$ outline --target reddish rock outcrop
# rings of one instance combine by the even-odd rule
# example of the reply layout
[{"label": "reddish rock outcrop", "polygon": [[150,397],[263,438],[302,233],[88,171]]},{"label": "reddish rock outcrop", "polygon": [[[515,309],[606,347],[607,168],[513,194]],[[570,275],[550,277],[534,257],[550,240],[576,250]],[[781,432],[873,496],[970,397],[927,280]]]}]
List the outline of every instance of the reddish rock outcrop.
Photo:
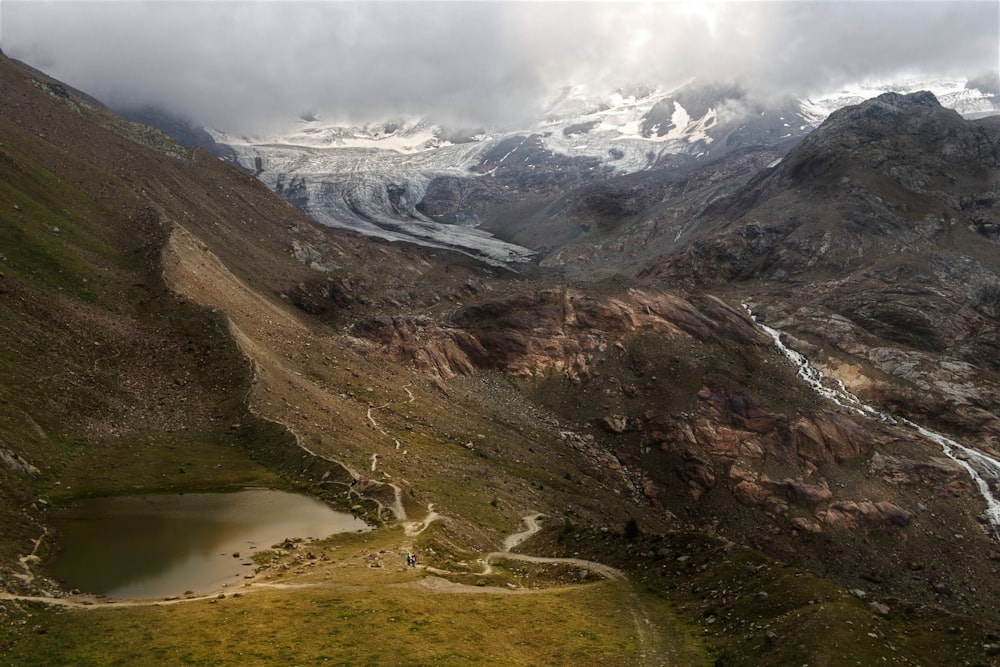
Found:
[{"label": "reddish rock outcrop", "polygon": [[700,419],[695,424],[694,433],[698,443],[702,445],[711,455],[720,459],[729,461],[741,458],[759,458],[763,456],[764,449],[759,438],[755,434],[735,429],[725,425],[721,425],[709,419]]},{"label": "reddish rock outcrop", "polygon": [[708,403],[711,407],[711,413],[715,420],[721,423],[736,425],[745,430],[763,434],[773,431],[784,419],[781,415],[765,411],[754,398],[747,394],[730,395],[715,383],[707,382],[699,393],[698,398]]},{"label": "reddish rock outcrop", "polygon": [[801,479],[786,478],[781,480],[776,480],[765,474],[758,473],[734,464],[730,469],[728,480],[730,487],[737,499],[749,505],[764,505],[776,511],[786,511],[791,504],[813,506],[831,499],[832,495],[827,482],[822,479],[815,483],[807,482]]},{"label": "reddish rock outcrop", "polygon": [[813,464],[838,463],[863,457],[869,453],[874,443],[871,434],[850,418],[837,413],[826,411],[803,417],[789,426],[791,451],[803,460]]},{"label": "reddish rock outcrop", "polygon": [[693,450],[684,451],[684,464],[682,470],[682,474],[693,497],[697,500],[706,492],[714,487],[716,483],[716,476],[710,461]]},{"label": "reddish rock outcrop", "polygon": [[873,502],[869,501],[842,501],[831,503],[827,509],[816,513],[816,518],[822,523],[834,528],[845,528],[860,529],[866,532],[874,532],[905,527],[909,522],[911,513],[888,501]]},{"label": "reddish rock outcrop", "polygon": [[763,342],[762,335],[742,311],[715,298],[705,297],[698,306],[678,296],[666,293],[652,294],[630,289],[623,297],[598,299],[570,289],[542,289],[523,292],[468,305],[460,309],[445,322],[416,322],[408,317],[375,317],[355,324],[353,334],[378,346],[394,361],[412,361],[425,372],[440,377],[474,373],[476,368],[495,369],[511,375],[524,377],[552,369],[563,372],[573,380],[590,370],[594,356],[611,345],[621,345],[626,336],[637,333],[651,333],[668,339],[689,336],[705,341]]},{"label": "reddish rock outcrop", "polygon": [[821,533],[823,530],[822,526],[817,522],[811,519],[804,517],[795,517],[790,520],[790,524],[794,530],[811,533]]}]

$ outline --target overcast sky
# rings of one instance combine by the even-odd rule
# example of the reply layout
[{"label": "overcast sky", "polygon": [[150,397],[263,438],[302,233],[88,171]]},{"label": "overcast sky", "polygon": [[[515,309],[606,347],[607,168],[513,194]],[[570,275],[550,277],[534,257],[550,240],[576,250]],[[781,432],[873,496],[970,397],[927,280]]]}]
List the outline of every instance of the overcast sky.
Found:
[{"label": "overcast sky", "polygon": [[737,82],[756,95],[819,94],[860,79],[915,75],[971,77],[997,71],[1000,54],[1000,4],[994,0],[893,2],[874,0],[730,2],[384,2],[177,0],[0,0],[0,48],[9,56],[18,58],[112,105],[157,103],[219,129],[254,133],[289,125],[302,113],[315,112],[328,119],[361,122],[418,113],[465,125],[511,124],[529,118],[565,84],[583,84],[596,91],[634,82],[670,87],[691,79]]}]

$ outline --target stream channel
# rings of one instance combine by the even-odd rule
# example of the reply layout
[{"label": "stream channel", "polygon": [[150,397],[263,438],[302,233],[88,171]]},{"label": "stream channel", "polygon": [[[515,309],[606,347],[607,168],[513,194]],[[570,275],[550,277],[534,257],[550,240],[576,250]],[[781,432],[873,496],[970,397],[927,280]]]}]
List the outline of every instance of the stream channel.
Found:
[{"label": "stream channel", "polygon": [[69,589],[121,599],[136,599],[211,592],[225,586],[239,585],[253,570],[252,556],[258,551],[266,550],[288,538],[324,538],[336,533],[369,530],[370,526],[350,513],[335,510],[313,497],[267,489],[249,489],[230,493],[198,493],[111,497],[83,500],[50,517],[57,532],[56,549],[47,566],[47,573]]},{"label": "stream channel", "polygon": [[880,411],[864,403],[856,396],[847,390],[843,383],[822,373],[812,365],[804,355],[787,347],[782,340],[782,332],[759,322],[748,305],[744,303],[743,307],[753,322],[771,337],[777,350],[796,367],[798,376],[816,392],[849,411],[890,424],[907,426],[941,447],[943,453],[965,470],[978,489],[986,505],[985,516],[991,527],[994,537],[1000,541],[1000,498],[997,491],[1000,487],[1000,461],[983,452],[954,440],[903,417],[897,417]]}]

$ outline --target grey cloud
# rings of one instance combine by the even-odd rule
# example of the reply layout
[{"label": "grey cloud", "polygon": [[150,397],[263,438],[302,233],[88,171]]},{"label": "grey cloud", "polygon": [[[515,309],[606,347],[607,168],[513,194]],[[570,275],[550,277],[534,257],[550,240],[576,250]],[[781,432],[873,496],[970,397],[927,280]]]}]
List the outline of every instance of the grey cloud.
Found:
[{"label": "grey cloud", "polygon": [[4,0],[0,16],[0,45],[8,55],[22,59],[114,105],[156,103],[216,127],[248,132],[283,126],[307,110],[331,119],[358,121],[421,113],[449,122],[473,124],[512,123],[535,116],[543,103],[562,85],[584,82],[597,91],[633,82],[672,87],[692,78],[738,83],[759,96],[818,93],[862,78],[911,74],[977,76],[997,69],[1000,28],[1000,8],[993,2],[688,2],[619,3],[521,2],[132,2]]}]

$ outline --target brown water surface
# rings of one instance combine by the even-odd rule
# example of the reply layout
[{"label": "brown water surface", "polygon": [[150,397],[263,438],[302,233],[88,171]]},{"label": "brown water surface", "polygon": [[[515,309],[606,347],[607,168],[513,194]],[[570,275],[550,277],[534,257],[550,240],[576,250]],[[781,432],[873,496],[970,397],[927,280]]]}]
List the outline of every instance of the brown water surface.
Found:
[{"label": "brown water surface", "polygon": [[370,529],[367,524],[348,513],[335,511],[323,502],[307,496],[265,489],[253,489],[232,493],[209,493],[113,497],[84,500],[51,518],[58,535],[55,555],[47,565],[48,573],[67,587],[116,598],[131,599],[211,592],[225,585],[238,585],[254,570],[249,561],[254,554],[288,538],[323,538],[335,533]]}]

